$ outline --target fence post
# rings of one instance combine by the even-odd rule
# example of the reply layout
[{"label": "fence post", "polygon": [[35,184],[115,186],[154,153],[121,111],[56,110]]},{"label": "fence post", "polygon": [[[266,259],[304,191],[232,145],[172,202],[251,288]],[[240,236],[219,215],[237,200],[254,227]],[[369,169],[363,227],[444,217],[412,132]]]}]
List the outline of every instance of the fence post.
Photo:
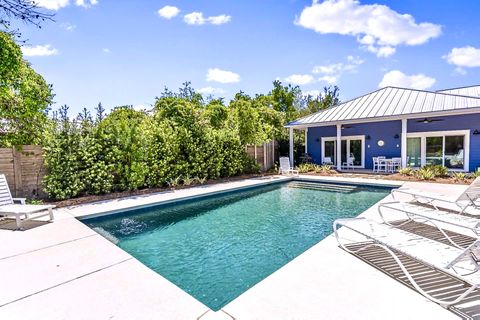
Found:
[{"label": "fence post", "polygon": [[263,160],[264,164],[263,162],[264,167],[263,170],[265,171],[269,170],[267,168],[267,155],[266,144],[267,143],[263,142]]},{"label": "fence post", "polygon": [[14,180],[15,188],[14,186],[14,191],[15,197],[19,197],[23,196],[22,174],[21,158],[22,154],[18,151],[16,147],[12,147],[13,162]]}]

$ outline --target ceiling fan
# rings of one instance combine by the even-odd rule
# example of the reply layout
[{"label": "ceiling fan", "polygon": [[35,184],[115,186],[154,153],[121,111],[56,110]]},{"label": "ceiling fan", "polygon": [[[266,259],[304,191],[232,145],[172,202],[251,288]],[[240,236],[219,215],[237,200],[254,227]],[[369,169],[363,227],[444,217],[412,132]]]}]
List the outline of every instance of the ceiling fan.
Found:
[{"label": "ceiling fan", "polygon": [[443,121],[445,120],[443,119],[430,119],[426,118],[422,120],[417,120],[416,122],[420,123],[424,123],[427,124],[432,122]]}]

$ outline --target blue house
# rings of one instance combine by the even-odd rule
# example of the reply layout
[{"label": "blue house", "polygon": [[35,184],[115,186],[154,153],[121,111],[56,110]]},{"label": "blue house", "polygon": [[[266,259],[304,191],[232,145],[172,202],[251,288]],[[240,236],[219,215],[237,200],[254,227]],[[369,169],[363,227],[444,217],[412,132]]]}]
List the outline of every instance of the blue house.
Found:
[{"label": "blue house", "polygon": [[332,107],[288,123],[290,134],[290,162],[293,163],[293,130],[303,130],[305,134],[305,152],[311,156],[314,163],[321,164],[327,159],[332,161],[338,170],[342,170],[342,165],[348,158],[353,159],[353,167],[360,169],[373,169],[373,157],[401,158],[401,167],[419,167],[429,164],[444,165],[452,171],[473,171],[480,167],[480,86],[472,86],[438,91],[434,92],[394,87],[386,87]]}]

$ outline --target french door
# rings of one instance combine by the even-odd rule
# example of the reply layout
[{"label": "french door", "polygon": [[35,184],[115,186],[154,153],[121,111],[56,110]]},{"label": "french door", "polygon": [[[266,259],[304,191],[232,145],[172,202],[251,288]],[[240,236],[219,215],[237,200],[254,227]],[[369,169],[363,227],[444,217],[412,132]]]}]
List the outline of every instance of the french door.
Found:
[{"label": "french door", "polygon": [[[365,141],[364,136],[346,136],[341,138],[341,163],[347,162],[347,158],[350,157],[354,159],[353,161],[354,167],[362,168],[364,167],[365,147]],[[337,152],[337,141],[336,137],[329,137],[325,138],[322,138],[322,147],[321,145],[322,153],[322,163],[325,158],[330,158],[334,164],[336,164]]]}]

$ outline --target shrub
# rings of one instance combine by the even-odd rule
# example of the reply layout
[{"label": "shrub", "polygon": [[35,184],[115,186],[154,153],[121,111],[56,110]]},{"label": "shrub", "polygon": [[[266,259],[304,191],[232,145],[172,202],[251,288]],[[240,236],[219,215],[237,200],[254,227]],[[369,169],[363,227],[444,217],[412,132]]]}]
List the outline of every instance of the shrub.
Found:
[{"label": "shrub", "polygon": [[413,176],[415,174],[415,170],[414,169],[410,167],[405,167],[407,168],[401,168],[399,171],[400,174],[406,176]]},{"label": "shrub", "polygon": [[452,175],[453,179],[457,182],[462,182],[466,181],[468,177],[466,173],[460,172],[454,172]]},{"label": "shrub", "polygon": [[434,171],[430,168],[426,166],[416,171],[416,177],[422,180],[433,180],[436,176]]},{"label": "shrub", "polygon": [[427,165],[422,168],[431,170],[433,173],[434,177],[444,177],[448,176],[448,168],[445,167],[440,165]]},{"label": "shrub", "polygon": [[315,169],[315,165],[310,163],[303,163],[299,165],[298,165],[296,169],[300,172],[298,173],[304,173],[313,172]]},{"label": "shrub", "polygon": [[474,178],[480,177],[480,168],[477,168],[477,170],[471,174],[471,177]]}]

